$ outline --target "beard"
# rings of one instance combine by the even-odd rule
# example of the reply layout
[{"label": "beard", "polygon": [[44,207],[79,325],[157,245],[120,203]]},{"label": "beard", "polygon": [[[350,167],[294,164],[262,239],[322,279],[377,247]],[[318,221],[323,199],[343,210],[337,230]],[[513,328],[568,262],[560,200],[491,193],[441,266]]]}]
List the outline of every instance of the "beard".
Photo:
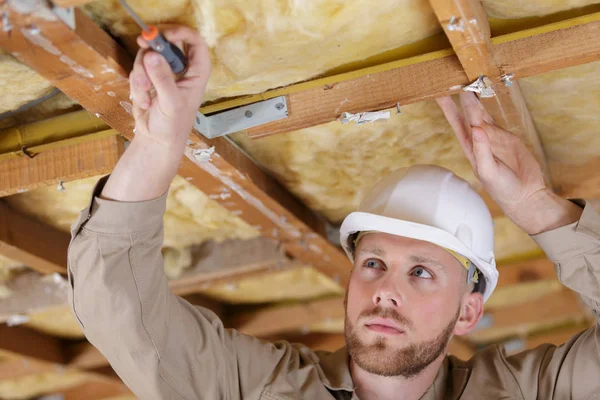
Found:
[{"label": "beard", "polygon": [[[351,358],[360,368],[370,373],[382,376],[411,378],[418,375],[441,355],[445,352],[447,346],[452,336],[452,332],[459,315],[459,309],[455,316],[441,333],[434,340],[410,344],[404,349],[395,349],[387,344],[387,337],[378,335],[373,343],[368,345],[362,342],[356,330],[346,315],[345,324],[345,335],[348,351]],[[383,309],[377,307],[372,310],[362,312],[358,319],[365,317],[380,317],[393,319],[404,327],[412,327],[411,322],[393,309]]]}]

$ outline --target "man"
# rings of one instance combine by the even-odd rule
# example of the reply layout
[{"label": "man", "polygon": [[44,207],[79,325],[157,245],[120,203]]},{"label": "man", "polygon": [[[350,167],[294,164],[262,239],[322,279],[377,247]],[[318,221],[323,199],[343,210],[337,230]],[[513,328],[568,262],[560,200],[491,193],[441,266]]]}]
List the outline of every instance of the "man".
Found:
[{"label": "man", "polygon": [[[359,211],[346,218],[341,230],[343,247],[354,263],[345,298],[347,346],[334,353],[314,352],[304,346],[285,343],[272,344],[226,329],[212,311],[193,306],[169,292],[160,254],[163,236],[162,221],[169,184],[174,177],[210,73],[209,53],[195,31],[182,27],[164,33],[170,41],[188,43],[189,71],[178,81],[172,75],[166,62],[143,43],[130,76],[137,135],[110,176],[99,181],[91,202],[73,227],[69,255],[70,303],[87,337],[106,357],[123,380],[141,399],[534,399],[600,399],[600,331],[598,325],[577,335],[561,347],[546,345],[509,358],[495,345],[465,362],[445,354],[451,336],[471,332],[483,314],[483,304],[495,287],[497,276],[493,254],[492,220],[481,199],[462,181],[448,171],[432,166],[416,166],[388,176],[373,188]],[[553,194],[544,183],[540,167],[522,142],[493,123],[472,93],[461,95],[465,118],[450,98],[438,99],[480,181],[509,218],[531,235],[554,262],[560,280],[582,296],[600,320],[600,217],[583,201],[568,201]]]}]

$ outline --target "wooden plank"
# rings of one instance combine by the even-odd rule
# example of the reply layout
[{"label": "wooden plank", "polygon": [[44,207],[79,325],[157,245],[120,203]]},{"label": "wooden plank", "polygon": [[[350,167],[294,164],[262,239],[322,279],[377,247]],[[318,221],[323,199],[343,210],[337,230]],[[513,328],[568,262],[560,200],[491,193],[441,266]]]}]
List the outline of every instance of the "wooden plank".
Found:
[{"label": "wooden plank", "polygon": [[[53,20],[40,12],[25,15],[8,6],[7,15],[13,27],[12,31],[0,33],[0,45],[43,76],[93,114],[97,114],[108,124],[129,139],[133,138],[133,119],[130,113],[128,74],[132,64],[131,58],[114,40],[78,9],[75,9],[76,29],[72,30],[59,20]],[[274,180],[256,166],[251,167],[251,161],[224,138],[204,142],[196,133],[190,136],[192,143],[188,148],[178,173],[209,195],[217,195],[216,200],[227,209],[235,212],[248,223],[258,228],[264,236],[275,238],[283,243],[286,252],[296,258],[313,266],[327,275],[338,279],[344,287],[350,268],[350,263],[343,253],[320,235],[324,230],[323,221],[287,192]],[[194,156],[194,151],[210,148],[214,146],[221,153],[214,153],[209,161]],[[40,1],[36,7],[45,7]]]},{"label": "wooden plank", "polygon": [[548,259],[543,257],[535,259],[523,261],[508,265],[498,266],[499,276],[497,288],[509,287],[509,286],[544,280],[555,280],[557,277],[553,263]]},{"label": "wooden plank", "polygon": [[112,171],[124,151],[124,142],[122,138],[113,135],[108,137],[53,149],[36,155],[32,159],[25,156],[0,161],[0,197],[6,196],[56,184],[108,173]]},{"label": "wooden plank", "polygon": [[564,324],[569,322],[578,323],[585,320],[586,316],[584,309],[577,294],[567,289],[546,295],[528,303],[496,309],[485,313],[478,328],[467,336],[468,340],[477,343],[490,343],[508,337],[523,335],[534,331]]},{"label": "wooden plank", "polygon": [[75,387],[65,390],[62,394],[62,400],[97,400],[115,398],[123,400],[128,399],[134,400],[136,398],[126,386],[125,384],[115,379],[109,380],[95,378]]},{"label": "wooden plank", "polygon": [[67,264],[67,251],[70,239],[69,235],[12,209],[0,199],[0,254],[25,265],[43,274],[56,272],[65,273]]},{"label": "wooden plank", "polygon": [[[465,73],[457,57],[452,50],[443,50],[378,66],[313,81],[322,85],[305,89],[299,88],[301,84],[266,92],[260,95],[209,106],[201,110],[214,112],[232,106],[287,93],[290,114],[288,118],[248,130],[248,134],[254,137],[261,137],[301,129],[334,121],[344,112],[358,112],[379,110],[393,107],[398,103],[404,105],[458,92],[471,82]],[[494,56],[502,74],[512,73],[518,79],[550,71],[600,60],[600,43],[596,39],[600,26],[600,12],[585,16],[499,37],[492,39]],[[496,84],[501,83],[499,78],[491,81]]]},{"label": "wooden plank", "polygon": [[339,297],[320,299],[307,302],[287,305],[271,306],[235,315],[228,321],[230,326],[246,334],[261,337],[279,334],[285,332],[292,332],[329,319],[344,318],[343,298]]},{"label": "wooden plank", "polygon": [[68,359],[68,365],[80,369],[94,369],[108,366],[108,360],[102,355],[98,349],[88,342],[83,342],[70,345],[66,347],[66,352]]},{"label": "wooden plank", "polygon": [[521,138],[533,152],[541,166],[548,185],[552,184],[550,173],[542,145],[520,89],[518,82],[511,82],[510,88],[498,80],[503,74],[502,69],[495,59],[488,19],[480,0],[430,0],[431,5],[463,67],[469,80],[474,81],[483,75],[493,80],[492,88],[496,94],[492,97],[481,98],[482,103],[487,111],[500,126]]},{"label": "wooden plank", "polygon": [[42,334],[31,329],[19,326],[10,327],[0,323],[0,350],[3,354],[6,353],[25,357],[29,357],[39,361],[43,361],[55,364],[64,364],[65,360],[62,345],[59,339],[46,335]]}]

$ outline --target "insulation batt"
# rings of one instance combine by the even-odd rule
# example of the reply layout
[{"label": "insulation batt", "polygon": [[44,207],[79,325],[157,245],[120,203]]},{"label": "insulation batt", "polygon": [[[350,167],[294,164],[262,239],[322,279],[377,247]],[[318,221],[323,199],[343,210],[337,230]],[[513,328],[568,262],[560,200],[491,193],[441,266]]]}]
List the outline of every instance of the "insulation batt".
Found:
[{"label": "insulation batt", "polygon": [[[390,0],[374,4],[369,0],[257,0],[253,1],[235,0],[170,0],[166,1],[130,0],[130,4],[145,21],[152,23],[171,22],[197,26],[211,49],[214,69],[207,90],[207,100],[259,92],[311,78],[335,67],[378,54],[427,37],[441,30],[427,0]],[[112,32],[119,35],[139,33],[139,29],[115,0],[94,2],[86,7],[88,11],[107,25]]]},{"label": "insulation batt", "polygon": [[[238,217],[233,215],[182,178],[177,177],[172,183],[167,200],[167,209],[164,219],[166,261],[171,261],[165,265],[167,275],[172,278],[180,275],[182,269],[189,266],[191,259],[185,257],[186,247],[201,244],[207,240],[214,240],[218,242],[228,239],[248,239],[258,236],[258,231],[250,226]],[[93,189],[99,177],[64,183],[65,191],[61,192],[52,186],[8,197],[6,200],[11,206],[61,230],[67,232],[80,211],[86,207]]]},{"label": "insulation batt", "polygon": [[53,90],[52,85],[41,76],[31,69],[20,62],[11,55],[5,53],[0,48],[0,93],[3,93],[0,97],[0,113],[15,109],[29,102],[45,95]]}]

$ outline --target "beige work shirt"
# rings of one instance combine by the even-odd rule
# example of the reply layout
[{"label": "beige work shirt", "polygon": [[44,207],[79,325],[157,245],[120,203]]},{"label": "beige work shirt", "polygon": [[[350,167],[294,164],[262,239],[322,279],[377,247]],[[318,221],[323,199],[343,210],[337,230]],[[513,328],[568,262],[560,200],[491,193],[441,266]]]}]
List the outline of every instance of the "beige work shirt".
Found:
[{"label": "beige work shirt", "polygon": [[[348,356],[345,347],[334,353],[311,350],[306,346],[284,342],[269,343],[226,328],[213,312],[190,304],[169,290],[163,268],[161,253],[166,195],[150,201],[133,203],[107,201],[97,197],[105,182],[104,177],[96,187],[89,208],[85,209],[72,227],[72,239],[69,250],[70,304],[89,341],[101,351],[124,382],[140,399],[287,399],[355,399],[354,386],[348,364]],[[463,361],[451,356],[446,358],[434,382],[422,399],[570,399],[585,400],[600,399],[600,329],[597,325],[576,335],[562,346],[545,345],[508,357],[500,346],[492,346],[477,353],[471,360]],[[582,200],[583,213],[579,221],[532,237],[554,263],[561,282],[581,295],[600,322],[600,216]]]}]

